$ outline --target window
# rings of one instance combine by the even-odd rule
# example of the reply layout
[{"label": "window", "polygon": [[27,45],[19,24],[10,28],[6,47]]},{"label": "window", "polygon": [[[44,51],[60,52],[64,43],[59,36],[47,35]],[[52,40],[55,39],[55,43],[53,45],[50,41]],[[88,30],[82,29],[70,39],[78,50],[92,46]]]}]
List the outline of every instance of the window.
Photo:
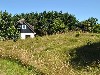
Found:
[{"label": "window", "polygon": [[26,25],[22,25],[22,29],[26,29]]}]

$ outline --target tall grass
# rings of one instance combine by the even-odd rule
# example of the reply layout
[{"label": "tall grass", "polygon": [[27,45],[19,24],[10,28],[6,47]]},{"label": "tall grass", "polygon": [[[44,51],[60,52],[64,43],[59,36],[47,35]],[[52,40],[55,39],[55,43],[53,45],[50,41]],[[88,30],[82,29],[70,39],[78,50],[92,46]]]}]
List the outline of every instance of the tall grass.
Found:
[{"label": "tall grass", "polygon": [[[0,42],[0,54],[1,58],[7,58],[5,59],[12,58],[10,59],[20,60],[21,64],[25,65],[26,66],[32,66],[39,70],[41,72],[43,72],[39,74],[52,75],[78,75],[76,74],[83,75],[89,75],[96,74],[100,73],[100,72],[98,72],[99,69],[97,67],[93,68],[90,66],[89,65],[84,68],[80,69],[80,70],[73,67],[70,60],[72,59],[70,58],[75,58],[70,55],[69,51],[76,51],[76,49],[81,47],[85,45],[91,41],[91,43],[100,42],[99,34],[87,33],[80,33],[77,38],[76,35],[78,34],[75,32],[70,32],[68,33],[63,34],[49,35],[51,36],[36,37],[33,39],[19,40],[16,42],[10,41]],[[32,70],[32,67],[31,68]]]}]

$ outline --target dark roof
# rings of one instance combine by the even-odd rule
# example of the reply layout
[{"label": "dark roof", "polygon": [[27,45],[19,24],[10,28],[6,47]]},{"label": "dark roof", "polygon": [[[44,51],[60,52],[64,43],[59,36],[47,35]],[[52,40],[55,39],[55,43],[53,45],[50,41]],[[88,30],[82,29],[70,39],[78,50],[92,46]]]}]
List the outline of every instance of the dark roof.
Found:
[{"label": "dark roof", "polygon": [[17,21],[17,24],[15,26],[19,24],[22,24],[20,25],[25,24],[34,32],[34,27],[25,21],[25,19],[20,19],[22,20]]}]

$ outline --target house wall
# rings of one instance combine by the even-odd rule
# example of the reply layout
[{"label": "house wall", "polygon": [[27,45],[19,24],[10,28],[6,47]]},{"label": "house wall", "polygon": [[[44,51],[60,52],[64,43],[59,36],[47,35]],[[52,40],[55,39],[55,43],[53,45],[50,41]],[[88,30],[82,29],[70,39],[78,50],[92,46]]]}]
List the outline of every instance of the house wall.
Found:
[{"label": "house wall", "polygon": [[30,35],[30,38],[34,38],[36,33],[21,33],[21,39],[25,39],[26,37],[26,35]]}]

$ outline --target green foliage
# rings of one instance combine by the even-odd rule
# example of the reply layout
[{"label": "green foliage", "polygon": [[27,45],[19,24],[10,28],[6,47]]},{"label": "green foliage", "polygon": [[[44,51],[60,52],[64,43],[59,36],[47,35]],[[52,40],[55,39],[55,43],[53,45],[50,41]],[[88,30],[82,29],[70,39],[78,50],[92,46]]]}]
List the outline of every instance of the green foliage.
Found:
[{"label": "green foliage", "polygon": [[66,31],[68,29],[64,26],[66,25],[62,22],[63,21],[58,18],[56,18],[53,23],[52,25],[51,23],[51,28],[49,28],[52,34],[53,33],[62,33]]},{"label": "green foliage", "polygon": [[81,27],[82,31],[93,32],[94,32],[94,28],[96,24],[97,26],[97,23],[98,19],[96,18],[90,17],[92,18],[90,18],[79,23],[80,27]]},{"label": "green foliage", "polygon": [[94,26],[93,31],[93,32],[98,33],[100,33],[100,24],[98,24]]},{"label": "green foliage", "polygon": [[14,21],[13,23],[11,14],[7,14],[9,13],[5,11],[6,12],[1,12],[0,17],[1,15],[0,24],[0,36],[4,38],[5,40],[10,39],[14,39],[18,37],[18,33],[14,26]]}]

